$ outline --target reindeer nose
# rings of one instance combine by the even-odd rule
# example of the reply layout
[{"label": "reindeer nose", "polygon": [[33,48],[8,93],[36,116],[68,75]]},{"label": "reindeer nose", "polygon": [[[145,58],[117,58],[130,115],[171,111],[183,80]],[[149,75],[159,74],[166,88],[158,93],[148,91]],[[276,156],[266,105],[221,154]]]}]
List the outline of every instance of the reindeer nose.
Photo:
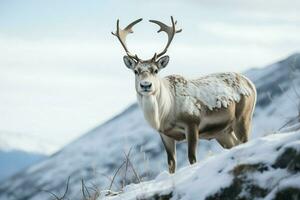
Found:
[{"label": "reindeer nose", "polygon": [[141,81],[140,83],[140,87],[145,90],[150,89],[152,85],[152,83],[147,81]]}]

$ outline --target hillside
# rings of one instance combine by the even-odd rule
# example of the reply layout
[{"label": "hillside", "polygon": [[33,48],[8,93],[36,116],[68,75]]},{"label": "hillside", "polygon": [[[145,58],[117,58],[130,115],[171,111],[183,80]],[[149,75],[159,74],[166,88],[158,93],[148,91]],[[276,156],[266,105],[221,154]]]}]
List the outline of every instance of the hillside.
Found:
[{"label": "hillside", "polygon": [[[64,192],[66,181],[70,175],[70,179],[68,197],[73,200],[79,199],[81,195],[81,178],[89,185],[96,185],[103,189],[107,188],[111,181],[106,177],[113,175],[118,167],[124,159],[124,152],[131,150],[130,158],[141,179],[144,181],[151,179],[167,168],[166,157],[160,138],[146,123],[136,103],[114,118],[92,130],[54,155],[43,161],[17,174],[0,185],[0,200],[22,200],[26,199],[35,200],[42,200],[52,199],[52,195],[42,190],[48,190],[60,195]],[[246,73],[256,84],[258,92],[258,100],[253,123],[253,131],[252,138],[255,138],[278,131],[284,124],[298,114],[295,88],[300,88],[300,54],[295,54],[284,60],[261,69],[253,69]],[[203,141],[199,142],[198,154],[200,166],[201,161],[213,154],[215,155],[220,153],[225,152],[215,141]],[[186,144],[178,144],[178,158],[179,168],[183,166],[187,165]],[[132,171],[127,177],[131,178],[130,182],[137,182]],[[113,189],[118,190],[121,179],[119,177]]]},{"label": "hillside", "polygon": [[131,184],[124,188],[124,192],[117,196],[102,198],[98,199],[116,200],[157,199],[161,198],[165,200],[170,199],[178,199],[193,200],[197,199],[210,200],[214,200],[218,199],[227,200],[237,199],[244,200],[251,200],[264,198],[266,200],[296,200],[300,199],[300,130],[294,132],[275,134],[256,139],[248,143],[236,147],[228,151],[209,158],[192,166],[188,166],[182,169],[173,175],[169,175],[166,171],[157,176],[154,180],[137,184]]},{"label": "hillside", "polygon": [[29,134],[25,137],[22,133],[11,132],[7,131],[0,131],[0,182],[20,171],[46,158],[47,156],[44,150],[49,148],[44,145],[44,142],[41,142],[42,139],[35,136]]},{"label": "hillside", "polygon": [[257,89],[258,95],[252,133],[252,138],[258,137],[262,134],[266,134],[276,131],[282,127],[284,123],[290,121],[293,117],[298,115],[299,106],[300,90],[300,54],[294,54],[289,57],[276,63],[272,64],[261,69],[253,69],[246,72],[246,75],[254,82]]},{"label": "hillside", "polygon": [[41,154],[16,150],[2,151],[0,149],[0,164],[1,162],[0,169],[0,182],[11,176],[19,171],[24,169],[46,158],[46,156]]}]

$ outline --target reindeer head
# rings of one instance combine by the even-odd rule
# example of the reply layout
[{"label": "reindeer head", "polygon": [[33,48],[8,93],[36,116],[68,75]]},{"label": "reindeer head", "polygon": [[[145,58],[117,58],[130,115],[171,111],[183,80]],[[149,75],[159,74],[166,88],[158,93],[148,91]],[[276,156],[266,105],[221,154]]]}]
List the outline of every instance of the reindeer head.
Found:
[{"label": "reindeer head", "polygon": [[169,46],[173,39],[175,34],[181,32],[183,29],[176,30],[175,26],[177,22],[173,20],[173,17],[171,17],[172,26],[168,26],[161,22],[154,20],[148,20],[151,22],[156,24],[160,26],[159,32],[164,31],[168,36],[168,40],[167,44],[164,49],[164,50],[159,53],[155,53],[151,59],[145,60],[141,59],[135,54],[130,53],[126,45],[126,36],[131,33],[133,33],[132,28],[135,24],[139,23],[143,19],[138,19],[130,24],[124,29],[120,29],[119,24],[119,20],[117,20],[117,29],[115,33],[111,33],[118,38],[125,51],[127,55],[123,57],[125,65],[135,73],[135,82],[136,90],[139,94],[144,95],[150,95],[155,94],[158,88],[160,83],[157,75],[160,70],[166,67],[169,61],[169,56],[162,56],[166,53]]}]

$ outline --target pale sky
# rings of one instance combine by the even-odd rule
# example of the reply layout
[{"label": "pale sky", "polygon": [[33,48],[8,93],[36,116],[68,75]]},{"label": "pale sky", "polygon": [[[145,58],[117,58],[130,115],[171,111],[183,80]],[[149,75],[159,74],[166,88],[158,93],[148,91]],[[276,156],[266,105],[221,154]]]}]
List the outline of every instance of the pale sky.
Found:
[{"label": "pale sky", "polygon": [[239,0],[219,1],[215,0],[165,1],[118,1],[114,0],[92,1],[28,0],[30,1],[0,0],[0,133],[11,132],[20,133],[27,137],[39,138],[39,142],[53,146],[45,153],[50,153],[118,113],[135,101],[134,76],[124,65],[122,59],[124,52],[117,40],[109,33],[115,30],[116,21],[119,17],[122,28],[133,20],[141,17],[145,19],[134,28],[135,33],[128,37],[128,45],[131,51],[143,58],[151,57],[153,53],[164,47],[167,38],[163,33],[157,34],[158,27],[148,22],[149,19],[156,19],[170,24],[170,15],[174,16],[183,32],[177,35],[167,52],[171,59],[168,67],[162,72],[161,76],[169,74],[181,74],[191,78],[214,72],[229,71],[242,72],[252,67],[261,67],[281,59],[300,50],[300,1],[295,0],[243,1]]}]

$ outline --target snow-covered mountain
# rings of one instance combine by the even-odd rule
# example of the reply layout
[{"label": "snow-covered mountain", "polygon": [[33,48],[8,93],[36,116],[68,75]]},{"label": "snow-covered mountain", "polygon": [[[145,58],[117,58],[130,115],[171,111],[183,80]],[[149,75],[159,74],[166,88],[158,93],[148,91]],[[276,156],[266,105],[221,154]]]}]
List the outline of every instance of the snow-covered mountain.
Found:
[{"label": "snow-covered mountain", "polygon": [[0,182],[20,171],[46,158],[46,156],[44,155],[31,152],[22,151],[18,150],[7,150],[9,151],[4,150],[0,150]]},{"label": "snow-covered mountain", "polygon": [[102,194],[99,199],[114,200],[158,199],[168,199],[203,200],[230,200],[239,199],[252,200],[256,199],[275,200],[300,200],[300,130],[294,132],[275,134],[255,139],[245,144],[240,145],[227,152],[211,157],[202,162],[183,168],[173,175],[171,175],[165,171],[158,175],[154,180],[137,184],[128,185],[120,195],[106,197]]},{"label": "snow-covered mountain", "polygon": [[[92,130],[51,157],[17,174],[0,185],[0,200],[18,200],[31,199],[29,200],[52,199],[51,195],[43,190],[53,191],[56,195],[64,192],[66,181],[70,175],[68,197],[73,200],[79,198],[81,191],[81,179],[84,179],[87,184],[96,185],[105,190],[111,181],[106,176],[112,176],[119,165],[121,165],[124,159],[124,153],[130,152],[130,158],[135,170],[141,177],[143,181],[152,178],[163,170],[167,169],[166,156],[159,135],[147,125],[137,105],[135,104],[114,118]],[[257,87],[258,95],[257,107],[255,113],[253,124],[253,138],[268,134],[272,132],[276,131],[292,118],[298,114],[298,103],[296,91],[300,86],[300,54],[295,54],[284,60],[261,69],[254,69],[247,72],[246,75],[253,80]],[[217,154],[225,151],[214,141],[199,141],[198,154],[199,162],[212,154]],[[177,151],[177,155],[179,166],[187,165],[186,144],[178,144]],[[128,177],[132,177],[131,181],[135,181],[135,177],[134,172],[129,172]],[[115,182],[114,190],[117,190],[121,178]]]},{"label": "snow-covered mountain", "polygon": [[261,69],[255,69],[249,70],[246,74],[256,85],[258,95],[255,113],[252,133],[252,137],[257,137],[263,134],[267,134],[271,132],[278,131],[284,124],[289,122],[294,116],[297,116],[300,109],[300,61],[300,53],[294,54],[287,58],[279,62],[273,64]]},{"label": "snow-covered mountain", "polygon": [[24,137],[24,134],[10,131],[5,131],[1,130],[0,133],[0,182],[6,178],[26,168],[27,167],[36,163],[47,157],[46,153],[46,149],[51,149],[51,145],[44,142],[42,138],[38,137],[35,135],[26,134]]}]

